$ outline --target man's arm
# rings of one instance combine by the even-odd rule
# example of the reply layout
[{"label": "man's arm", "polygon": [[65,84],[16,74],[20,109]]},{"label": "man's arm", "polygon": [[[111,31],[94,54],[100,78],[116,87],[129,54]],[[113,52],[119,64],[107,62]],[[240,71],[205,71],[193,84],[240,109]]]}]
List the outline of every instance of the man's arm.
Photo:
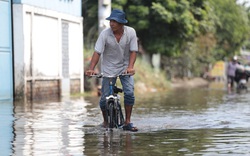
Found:
[{"label": "man's arm", "polygon": [[136,55],[137,55],[135,51],[131,52],[130,51],[130,56],[129,63],[128,67],[125,72],[130,74],[133,75],[135,74],[134,65],[134,64],[136,60]]},{"label": "man's arm", "polygon": [[84,73],[88,76],[95,74],[94,69],[98,62],[100,57],[100,54],[96,52],[94,52],[90,63],[89,68],[89,69]]}]

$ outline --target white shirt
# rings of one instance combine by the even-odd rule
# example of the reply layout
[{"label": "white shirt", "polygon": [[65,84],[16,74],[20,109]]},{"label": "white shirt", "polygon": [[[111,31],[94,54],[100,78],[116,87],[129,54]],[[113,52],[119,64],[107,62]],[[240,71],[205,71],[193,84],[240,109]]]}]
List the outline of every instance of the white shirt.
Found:
[{"label": "white shirt", "polygon": [[138,52],[138,46],[136,32],[133,28],[128,26],[124,26],[124,32],[119,42],[118,43],[116,39],[111,28],[107,28],[101,32],[99,36],[95,45],[95,51],[100,54],[101,54],[101,70],[105,77],[106,76],[115,76],[120,74],[126,70],[128,66],[129,62],[130,52]]}]

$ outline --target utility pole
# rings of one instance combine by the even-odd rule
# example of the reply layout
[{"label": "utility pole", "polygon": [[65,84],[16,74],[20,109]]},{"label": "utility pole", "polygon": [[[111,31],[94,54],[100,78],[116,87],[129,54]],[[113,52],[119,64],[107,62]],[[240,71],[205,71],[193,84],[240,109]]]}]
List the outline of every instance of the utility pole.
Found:
[{"label": "utility pole", "polygon": [[[104,31],[104,29],[109,27],[109,21],[105,19],[110,16],[111,12],[111,0],[98,0],[98,33],[100,34],[103,29]],[[101,85],[101,79],[98,79],[98,85],[97,87],[98,91],[98,95],[100,95]],[[99,71],[101,71],[100,68],[100,63],[98,63],[97,67]]]},{"label": "utility pole", "polygon": [[98,0],[98,31],[99,33],[104,29],[108,27],[109,27],[109,22],[110,21],[106,20],[107,16],[108,18],[111,12],[111,0]]}]

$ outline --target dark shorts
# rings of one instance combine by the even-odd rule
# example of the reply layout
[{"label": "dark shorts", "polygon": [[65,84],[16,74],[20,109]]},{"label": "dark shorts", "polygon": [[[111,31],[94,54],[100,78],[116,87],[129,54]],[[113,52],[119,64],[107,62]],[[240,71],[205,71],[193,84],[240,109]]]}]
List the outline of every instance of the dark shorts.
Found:
[{"label": "dark shorts", "polygon": [[228,76],[227,78],[227,82],[229,85],[230,83],[232,87],[234,85],[235,77],[233,76]]}]

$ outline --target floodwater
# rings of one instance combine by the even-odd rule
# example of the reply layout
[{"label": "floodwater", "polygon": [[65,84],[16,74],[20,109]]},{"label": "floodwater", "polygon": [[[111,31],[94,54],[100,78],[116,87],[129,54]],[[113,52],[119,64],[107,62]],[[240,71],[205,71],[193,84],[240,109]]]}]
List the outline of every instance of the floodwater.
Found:
[{"label": "floodwater", "polygon": [[111,131],[100,127],[102,119],[98,105],[98,97],[95,96],[91,97],[64,99],[59,102],[40,102],[38,103],[0,102],[0,156],[6,156],[10,155],[17,156],[78,156],[133,155],[135,156],[140,155],[146,156],[171,155],[169,156],[184,155],[188,156],[197,155],[207,155],[211,156],[220,155],[226,156],[231,155],[250,155],[250,98],[249,93],[227,93],[221,84],[212,84],[208,87],[192,89],[179,89],[163,93],[156,93],[144,94],[143,97],[137,97],[136,104],[133,111],[132,122],[139,128],[139,132],[129,132],[118,129]]}]

